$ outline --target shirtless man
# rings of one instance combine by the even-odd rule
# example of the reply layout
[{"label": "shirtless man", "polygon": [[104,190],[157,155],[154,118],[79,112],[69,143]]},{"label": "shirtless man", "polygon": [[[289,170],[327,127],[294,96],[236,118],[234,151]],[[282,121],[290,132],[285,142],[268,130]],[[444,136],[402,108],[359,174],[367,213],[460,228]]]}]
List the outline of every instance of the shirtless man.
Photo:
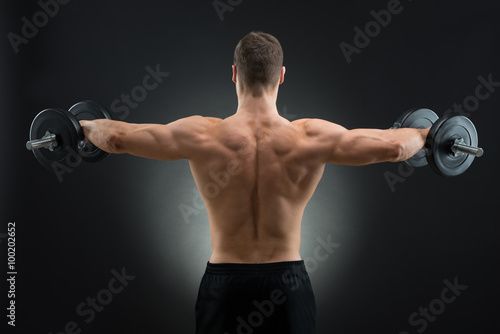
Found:
[{"label": "shirtless man", "polygon": [[[279,115],[276,104],[279,85],[284,81],[283,53],[279,41],[269,34],[252,32],[243,38],[235,49],[232,81],[236,84],[238,107],[235,114],[225,119],[197,116],[186,117],[165,125],[153,124],[136,124],[107,120],[81,121],[86,138],[103,150],[112,153],[127,153],[137,156],[165,161],[188,159],[194,179],[207,208],[211,233],[212,253],[200,286],[196,308],[196,333],[232,334],[237,333],[315,333],[315,300],[303,261],[299,253],[301,224],[304,210],[322,176],[326,163],[356,166],[382,162],[394,162],[406,160],[423,148],[428,131],[408,128],[394,130],[360,129],[348,130],[341,126],[321,119],[301,119],[291,122]],[[225,188],[213,191],[214,175],[225,184]]]}]

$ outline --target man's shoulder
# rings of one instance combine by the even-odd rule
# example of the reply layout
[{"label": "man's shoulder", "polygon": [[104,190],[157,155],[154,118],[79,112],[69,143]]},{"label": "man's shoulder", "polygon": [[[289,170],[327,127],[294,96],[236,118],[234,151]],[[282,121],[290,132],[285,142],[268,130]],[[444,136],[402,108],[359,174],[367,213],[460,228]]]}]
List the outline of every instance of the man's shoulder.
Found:
[{"label": "man's shoulder", "polygon": [[208,129],[218,124],[223,121],[222,119],[213,117],[207,117],[199,115],[193,115],[180,119],[177,121],[180,126],[184,127],[184,129],[190,131],[194,130],[203,132],[203,129]]},{"label": "man's shoulder", "polygon": [[292,121],[291,124],[301,127],[310,126],[318,126],[325,123],[330,123],[327,121],[322,119],[316,118],[303,118]]},{"label": "man's shoulder", "polygon": [[215,117],[204,117],[202,116],[205,120],[212,124],[218,124],[222,122],[223,120],[223,119]]},{"label": "man's shoulder", "polygon": [[291,122],[292,125],[301,130],[306,134],[312,134],[316,132],[320,129],[328,124],[329,122],[322,119],[316,118],[304,118],[302,119],[298,119]]},{"label": "man's shoulder", "polygon": [[300,129],[305,136],[309,138],[314,137],[323,138],[324,136],[333,135],[340,133],[346,129],[337,124],[323,119],[315,118],[308,118],[306,119],[302,119],[296,120],[290,123]]},{"label": "man's shoulder", "polygon": [[209,124],[214,124],[219,123],[224,120],[223,119],[214,117],[210,117],[198,115],[193,115],[185,118],[185,120],[188,120],[192,122],[202,123]]}]

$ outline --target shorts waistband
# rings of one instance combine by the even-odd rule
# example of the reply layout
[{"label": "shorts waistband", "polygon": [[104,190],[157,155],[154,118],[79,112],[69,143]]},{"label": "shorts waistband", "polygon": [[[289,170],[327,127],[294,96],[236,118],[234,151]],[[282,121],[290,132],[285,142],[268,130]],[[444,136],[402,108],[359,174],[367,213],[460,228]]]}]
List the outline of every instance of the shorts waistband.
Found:
[{"label": "shorts waistband", "polygon": [[301,270],[306,271],[303,259],[299,261],[291,261],[268,263],[246,264],[248,263],[218,263],[216,264],[207,262],[206,274],[219,275],[259,275],[280,274],[290,270],[296,271]]}]

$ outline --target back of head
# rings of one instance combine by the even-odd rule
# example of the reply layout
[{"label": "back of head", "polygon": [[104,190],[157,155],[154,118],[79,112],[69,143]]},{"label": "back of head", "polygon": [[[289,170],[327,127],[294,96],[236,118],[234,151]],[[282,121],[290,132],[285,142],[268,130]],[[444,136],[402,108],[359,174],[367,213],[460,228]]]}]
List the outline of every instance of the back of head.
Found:
[{"label": "back of head", "polygon": [[238,42],[234,54],[234,63],[238,72],[238,79],[241,83],[242,90],[249,90],[254,96],[258,96],[262,95],[263,91],[270,89],[278,85],[283,64],[283,51],[279,42],[276,38],[269,34],[261,32],[251,32]]}]

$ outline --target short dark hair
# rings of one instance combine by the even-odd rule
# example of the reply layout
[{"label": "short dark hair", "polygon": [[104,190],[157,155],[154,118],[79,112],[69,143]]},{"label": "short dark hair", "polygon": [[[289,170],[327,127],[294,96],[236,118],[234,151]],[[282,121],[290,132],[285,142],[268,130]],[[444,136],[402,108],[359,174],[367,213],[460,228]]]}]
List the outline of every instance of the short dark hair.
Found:
[{"label": "short dark hair", "polygon": [[262,88],[268,88],[278,84],[283,64],[283,51],[280,43],[275,37],[269,34],[261,32],[252,32],[241,39],[236,47],[233,60],[238,72],[239,79],[242,83],[244,88],[248,88],[254,95],[262,95]]}]

